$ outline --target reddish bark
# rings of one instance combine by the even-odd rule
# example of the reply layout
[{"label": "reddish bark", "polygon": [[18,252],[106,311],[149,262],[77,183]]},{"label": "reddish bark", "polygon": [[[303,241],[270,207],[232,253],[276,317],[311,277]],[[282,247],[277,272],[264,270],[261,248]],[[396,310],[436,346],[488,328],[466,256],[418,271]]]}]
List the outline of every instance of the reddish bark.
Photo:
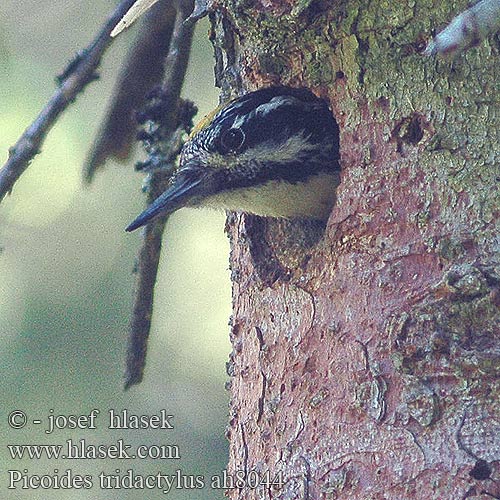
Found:
[{"label": "reddish bark", "polygon": [[[375,20],[360,10],[355,24],[347,12],[354,2],[349,2],[344,12],[326,6],[315,14],[335,29],[323,30],[321,36],[331,44],[331,54],[324,63],[336,77],[327,84],[311,84],[311,56],[302,43],[317,24],[289,25],[285,29],[298,29],[294,43],[287,34],[273,35],[293,52],[302,51],[302,67],[287,65],[278,81],[310,86],[329,99],[341,129],[343,175],[337,202],[322,238],[310,225],[265,220],[249,216],[233,217],[228,226],[232,244],[233,297],[232,356],[230,367],[232,401],[228,433],[231,444],[230,472],[255,470],[260,476],[282,474],[281,487],[248,485],[228,491],[231,499],[428,499],[491,498],[500,495],[500,433],[498,359],[500,331],[498,256],[494,237],[499,198],[494,184],[499,155],[492,152],[498,120],[483,107],[493,95],[495,73],[492,61],[477,54],[471,63],[480,74],[473,77],[463,65],[461,78],[452,77],[449,65],[444,76],[416,55],[409,61],[398,48],[418,38],[415,30],[398,37],[409,26],[408,19]],[[277,76],[270,73],[250,20],[239,17],[233,3],[226,14],[234,26],[224,28],[238,40],[228,49],[245,80],[255,86],[276,82]],[[480,88],[482,104],[472,95]],[[482,116],[493,117],[488,127]],[[476,102],[475,114],[467,107]],[[451,99],[458,87],[461,95]]]}]

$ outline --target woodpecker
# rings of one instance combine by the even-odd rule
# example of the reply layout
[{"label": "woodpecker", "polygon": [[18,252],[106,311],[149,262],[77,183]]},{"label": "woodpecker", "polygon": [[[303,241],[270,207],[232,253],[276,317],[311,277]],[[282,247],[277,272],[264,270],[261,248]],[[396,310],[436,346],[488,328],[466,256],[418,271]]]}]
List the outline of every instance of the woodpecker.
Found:
[{"label": "woodpecker", "polygon": [[305,88],[270,87],[245,94],[212,112],[194,130],[182,149],[178,168],[166,190],[127,227],[126,231],[132,231],[146,224],[157,216],[169,214],[183,207],[212,207],[278,218],[300,218],[326,220],[335,203],[337,187],[340,181],[339,127],[326,102]]}]

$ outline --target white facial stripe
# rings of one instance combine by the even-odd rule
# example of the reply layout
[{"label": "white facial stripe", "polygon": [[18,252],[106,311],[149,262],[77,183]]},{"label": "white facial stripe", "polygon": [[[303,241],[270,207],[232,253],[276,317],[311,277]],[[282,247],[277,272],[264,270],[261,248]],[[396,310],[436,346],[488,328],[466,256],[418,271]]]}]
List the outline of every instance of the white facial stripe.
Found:
[{"label": "white facial stripe", "polygon": [[[309,142],[309,137],[302,134],[288,136],[282,143],[278,142],[277,137],[271,137],[266,141],[257,145],[238,154],[238,164],[248,161],[267,162],[289,162],[302,159],[307,156],[309,152],[316,149],[318,145],[314,145]],[[271,99],[246,115],[239,115],[232,124],[232,128],[242,128],[245,123],[249,118],[249,115],[257,115],[264,116],[283,106],[298,103],[297,99],[291,96],[276,96]],[[208,128],[203,129],[199,132],[198,137],[194,135],[194,140],[200,140],[205,133],[206,140],[221,136],[222,130],[222,124],[216,121]],[[211,150],[210,154],[212,166],[221,167],[226,166],[231,167],[232,160],[224,155],[220,155]],[[228,109],[237,110],[246,103],[238,102],[231,105],[223,111],[225,115]],[[190,149],[188,145],[185,151],[187,157],[193,155],[189,155]],[[202,155],[203,151],[197,151],[197,155]]]},{"label": "white facial stripe", "polygon": [[218,168],[221,167],[227,167],[231,168],[232,164],[241,164],[247,161],[263,163],[270,162],[288,162],[299,161],[305,157],[307,157],[309,152],[315,150],[317,146],[309,142],[308,137],[301,134],[290,136],[280,144],[271,139],[259,144],[252,148],[238,154],[238,159],[213,152],[209,152],[203,149],[191,148],[188,142],[183,151],[183,162],[195,157],[202,161],[210,159],[210,166]]},{"label": "white facial stripe", "polygon": [[240,116],[234,120],[233,124],[233,128],[241,128],[242,126],[245,122],[248,117],[246,116],[248,115],[242,115],[244,116]]},{"label": "white facial stripe", "polygon": [[292,105],[293,104],[297,104],[298,100],[290,96],[278,96],[273,98],[268,102],[261,105],[256,108],[255,113],[257,115],[265,115],[276,109],[285,105],[286,104]]},{"label": "white facial stripe", "polygon": [[285,141],[279,144],[272,140],[259,144],[239,155],[239,160],[243,163],[249,160],[255,160],[259,162],[274,162],[272,161],[287,162],[296,160],[300,161],[303,156],[309,152],[316,149],[317,145],[311,144],[306,136],[299,134],[297,135],[289,136]]},{"label": "white facial stripe", "polygon": [[223,114],[227,114],[225,113],[236,111],[248,103],[245,101],[240,101],[229,105],[218,113],[218,116],[221,116]]},{"label": "white facial stripe", "polygon": [[260,115],[262,117],[281,107],[286,104],[296,104],[298,100],[290,96],[278,96],[273,98],[269,101],[260,105],[256,109],[252,111],[247,115],[238,116],[233,123],[233,127],[240,127],[251,117],[253,118]]}]

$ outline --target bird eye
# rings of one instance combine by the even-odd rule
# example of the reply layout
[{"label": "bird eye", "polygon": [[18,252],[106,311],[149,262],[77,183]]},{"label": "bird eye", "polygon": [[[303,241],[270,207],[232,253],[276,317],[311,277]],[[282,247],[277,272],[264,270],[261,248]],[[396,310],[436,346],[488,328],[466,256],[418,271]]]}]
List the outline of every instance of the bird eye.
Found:
[{"label": "bird eye", "polygon": [[239,150],[243,145],[245,141],[245,135],[241,128],[232,128],[222,133],[220,140],[221,145],[225,152],[234,152]]}]

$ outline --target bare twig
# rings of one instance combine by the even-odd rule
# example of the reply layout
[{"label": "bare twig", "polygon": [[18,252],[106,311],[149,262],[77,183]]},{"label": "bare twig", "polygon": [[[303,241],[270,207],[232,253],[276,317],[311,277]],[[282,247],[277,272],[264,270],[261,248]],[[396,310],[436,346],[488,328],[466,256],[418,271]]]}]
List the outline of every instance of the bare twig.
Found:
[{"label": "bare twig", "polygon": [[482,0],[477,3],[454,18],[445,29],[440,32],[434,39],[429,42],[423,54],[429,56],[438,54],[447,55],[460,52],[478,44],[485,37],[499,29],[500,25],[500,0]]},{"label": "bare twig", "polygon": [[102,55],[112,40],[109,35],[117,23],[129,9],[135,0],[122,0],[110,16],[94,39],[86,49],[78,54],[59,79],[59,85],[52,97],[35,120],[25,131],[18,141],[9,151],[9,159],[0,171],[0,201],[11,191],[14,184],[26,169],[30,162],[39,151],[47,134],[63,111],[74,101],[77,95],[85,86],[96,78],[95,72],[100,62]]},{"label": "bare twig", "polygon": [[[162,242],[162,236],[167,217],[157,219],[145,227],[143,235],[143,244],[138,257],[138,278],[130,327],[125,378],[125,388],[127,389],[142,380],[152,315],[154,291]],[[163,123],[167,133],[174,134],[178,123],[178,113],[180,102],[180,94],[188,62],[194,24],[184,22],[192,11],[193,6],[191,1],[181,0],[177,6],[177,13],[169,51],[165,64],[166,71],[162,86],[163,92],[168,98],[169,103],[167,116],[163,118]],[[165,188],[169,173],[159,171],[153,172],[147,201],[148,205],[161,194]]]},{"label": "bare twig", "polygon": [[84,165],[83,176],[85,182],[90,184],[96,171],[110,158],[125,160],[129,157],[133,146],[136,142],[137,122],[134,111],[142,108],[145,103],[145,97],[148,92],[162,81],[164,70],[164,59],[167,52],[173,28],[175,17],[175,9],[172,5],[171,0],[161,0],[148,14],[120,72],[113,94],[113,99],[108,111],[86,160]]}]

